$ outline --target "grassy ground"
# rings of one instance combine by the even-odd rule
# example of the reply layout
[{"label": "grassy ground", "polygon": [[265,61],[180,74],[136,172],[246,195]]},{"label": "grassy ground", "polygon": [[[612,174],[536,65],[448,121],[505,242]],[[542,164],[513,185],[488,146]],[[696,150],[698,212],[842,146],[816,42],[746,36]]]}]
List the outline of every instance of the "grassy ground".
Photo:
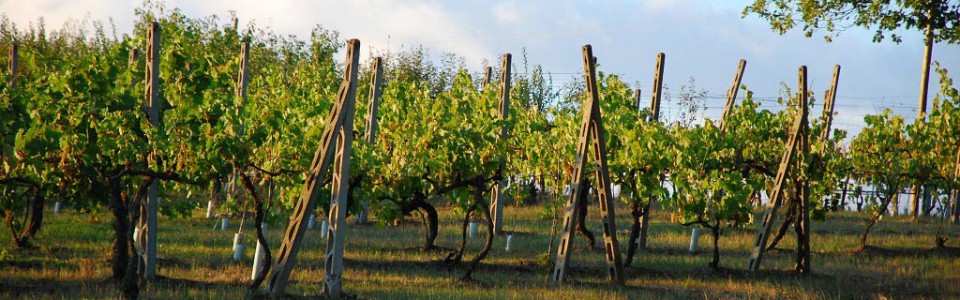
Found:
[{"label": "grassy ground", "polygon": [[[583,238],[576,239],[566,284],[559,288],[545,283],[552,268],[545,255],[550,239],[551,221],[538,219],[539,207],[507,207],[506,230],[514,232],[512,251],[504,252],[505,238],[496,238],[494,249],[474,275],[475,282],[460,282],[464,266],[450,267],[439,262],[447,252],[419,252],[423,231],[418,218],[396,227],[350,226],[346,251],[344,291],[366,299],[447,299],[506,298],[541,299],[716,298],[784,298],[813,299],[960,298],[960,252],[953,250],[932,250],[938,223],[931,221],[912,222],[905,218],[885,218],[874,230],[869,242],[874,247],[862,252],[851,252],[866,216],[852,213],[831,214],[825,222],[814,222],[812,239],[814,275],[802,277],[792,274],[793,251],[777,250],[765,256],[764,270],[755,274],[745,270],[755,229],[725,229],[720,242],[722,272],[709,270],[711,238],[704,233],[699,254],[687,253],[690,229],[669,223],[666,214],[655,214],[647,251],[626,272],[626,286],[611,285],[604,273],[603,250],[586,248]],[[89,215],[67,213],[48,216],[36,242],[38,250],[12,250],[8,227],[0,231],[0,298],[115,298],[117,294],[109,278],[109,248],[112,238],[111,217],[105,214]],[[232,238],[239,220],[233,220],[229,231],[213,230],[216,221],[201,218],[199,210],[193,219],[160,219],[158,280],[147,285],[141,296],[159,299],[241,299],[243,287],[250,279],[254,244],[247,242],[246,259],[240,264],[230,260]],[[287,292],[301,297],[322,294],[324,242],[314,229],[305,240]],[[452,209],[442,207],[438,245],[452,249],[459,243],[458,218]],[[619,237],[623,250],[629,224],[623,207],[618,210]],[[960,227],[947,225],[948,246],[959,247]],[[280,231],[286,224],[273,224],[268,236],[274,250],[278,248]],[[483,240],[479,235],[468,243],[468,260],[480,249]],[[600,233],[596,206],[592,206],[588,223],[595,233]],[[788,236],[779,248],[793,249],[794,243]]]}]

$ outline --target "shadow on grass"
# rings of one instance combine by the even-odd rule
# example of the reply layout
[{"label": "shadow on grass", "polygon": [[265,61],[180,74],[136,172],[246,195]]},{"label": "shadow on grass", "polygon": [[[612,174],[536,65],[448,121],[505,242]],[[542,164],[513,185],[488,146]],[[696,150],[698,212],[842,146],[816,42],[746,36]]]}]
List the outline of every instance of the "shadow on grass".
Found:
[{"label": "shadow on grass", "polygon": [[833,253],[831,254],[836,254],[848,256],[866,256],[873,257],[896,258],[908,256],[909,257],[927,258],[936,257],[955,257],[960,256],[960,248],[948,247],[938,248],[936,247],[924,249],[916,249],[918,248],[908,249],[884,248],[869,245],[862,248],[858,247]]}]

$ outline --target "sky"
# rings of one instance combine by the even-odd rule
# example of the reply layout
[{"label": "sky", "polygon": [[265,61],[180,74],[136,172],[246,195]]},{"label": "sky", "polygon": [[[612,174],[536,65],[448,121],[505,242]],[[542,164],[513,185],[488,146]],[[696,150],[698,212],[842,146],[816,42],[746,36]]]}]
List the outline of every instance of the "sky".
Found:
[{"label": "sky", "polygon": [[[189,17],[203,17],[215,14],[226,20],[230,11],[235,11],[242,27],[252,22],[283,34],[293,34],[306,39],[317,24],[340,32],[342,38],[360,38],[363,50],[361,61],[369,59],[370,53],[403,50],[422,45],[436,58],[447,52],[464,57],[468,67],[477,73],[485,62],[496,66],[501,53],[513,53],[515,63],[525,48],[530,64],[538,64],[552,74],[555,84],[559,85],[582,73],[581,46],[592,43],[601,71],[618,74],[628,83],[638,83],[645,97],[650,95],[656,53],[666,54],[664,81],[669,97],[694,78],[696,87],[708,91],[705,116],[715,118],[719,115],[739,59],[748,60],[743,82],[761,101],[761,108],[777,110],[782,107],[775,102],[783,83],[796,87],[798,66],[808,65],[810,91],[821,97],[828,87],[834,64],[842,65],[837,95],[835,127],[855,133],[862,127],[864,115],[878,113],[887,107],[911,120],[916,116],[923,49],[922,34],[904,31],[902,44],[871,42],[872,32],[862,29],[847,30],[828,44],[819,32],[809,39],[796,30],[781,36],[773,32],[765,21],[755,16],[742,17],[741,10],[753,0],[609,0],[587,1],[562,0],[495,1],[473,0],[359,0],[353,1],[331,0],[168,0],[163,3],[168,8],[178,8]],[[70,19],[112,20],[121,34],[131,31],[140,0],[0,0],[0,11],[24,28],[42,17],[49,29],[56,29]],[[960,45],[936,44],[932,58],[955,75],[960,73]],[[677,115],[677,105],[667,102],[662,110],[668,119]],[[932,73],[930,104],[939,89],[938,76]]]}]

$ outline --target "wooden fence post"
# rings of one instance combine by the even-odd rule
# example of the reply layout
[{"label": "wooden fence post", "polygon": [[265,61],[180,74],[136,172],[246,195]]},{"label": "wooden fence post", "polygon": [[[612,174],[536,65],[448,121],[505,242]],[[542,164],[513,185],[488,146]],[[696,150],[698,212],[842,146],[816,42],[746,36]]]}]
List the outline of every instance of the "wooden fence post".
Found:
[{"label": "wooden fence post", "polygon": [[611,192],[606,157],[606,148],[604,144],[604,131],[599,106],[599,94],[597,90],[596,73],[596,60],[593,56],[591,45],[584,45],[583,50],[584,70],[588,97],[585,102],[578,146],[578,151],[574,163],[574,172],[572,176],[572,189],[565,208],[563,223],[562,235],[556,258],[556,264],[550,280],[557,285],[562,284],[566,266],[570,258],[569,253],[572,243],[572,232],[575,227],[577,208],[584,199],[585,194],[579,191],[581,187],[580,182],[584,175],[589,149],[593,148],[593,159],[596,164],[595,172],[597,193],[599,199],[603,226],[605,253],[608,269],[608,273],[612,281],[619,284],[623,284],[623,270],[616,230],[614,204],[610,198]]},{"label": "wooden fence post", "polygon": [[[501,85],[499,107],[499,111],[501,119],[506,120],[509,114],[509,106],[511,83],[511,70],[512,58],[511,54],[507,53],[502,56],[501,79]],[[507,181],[506,176],[502,176],[504,177],[496,184],[492,193],[492,199],[490,208],[494,231],[493,235],[498,235],[502,234],[503,213],[504,203],[504,191]],[[502,126],[499,139],[507,139],[508,130],[507,126]],[[503,172],[505,165],[504,157],[501,159],[499,172]]]},{"label": "wooden fence post", "polygon": [[[146,58],[146,88],[145,92],[149,123],[158,129],[161,127],[159,110],[160,106],[159,89],[160,89],[159,68],[160,59],[159,54],[161,46],[160,41],[160,26],[158,22],[152,22],[151,26],[148,31]],[[146,215],[141,217],[141,223],[145,229],[140,231],[145,241],[144,258],[144,278],[152,281],[156,276],[157,229],[159,181],[155,179],[148,189],[148,197],[146,207]],[[149,162],[157,163],[156,157],[151,152]]]},{"label": "wooden fence post", "polygon": [[342,274],[342,252],[345,232],[340,231],[345,228],[340,222],[344,220],[340,215],[346,213],[345,182],[349,177],[349,159],[353,125],[353,117],[355,105],[357,68],[360,42],[355,39],[348,41],[344,80],[339,90],[337,99],[325,125],[320,144],[312,162],[304,186],[297,203],[291,220],[286,229],[283,242],[278,251],[277,258],[271,271],[269,281],[270,294],[274,297],[282,295],[293,267],[307,227],[307,218],[315,207],[315,203],[334,156],[338,156],[338,160],[335,164],[334,191],[330,213],[332,223],[329,231],[325,275],[325,284],[329,295],[335,297],[339,292],[340,274]]},{"label": "wooden fence post", "polygon": [[[373,76],[370,83],[370,92],[366,118],[366,123],[364,137],[365,142],[372,145],[376,142],[376,136],[378,123],[377,121],[379,102],[382,92],[381,88],[382,84],[382,57],[374,57]],[[362,210],[357,216],[357,224],[363,225],[368,224],[369,210],[369,200],[364,200],[362,204]]]}]

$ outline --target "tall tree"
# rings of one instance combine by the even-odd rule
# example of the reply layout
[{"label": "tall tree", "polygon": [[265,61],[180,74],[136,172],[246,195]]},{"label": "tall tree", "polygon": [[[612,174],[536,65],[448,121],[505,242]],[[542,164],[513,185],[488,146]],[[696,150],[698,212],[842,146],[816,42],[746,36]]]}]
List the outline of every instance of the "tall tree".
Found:
[{"label": "tall tree", "polygon": [[[840,0],[817,1],[811,0],[756,0],[744,9],[743,15],[755,14],[768,21],[774,31],[783,34],[792,29],[798,24],[803,24],[803,30],[807,37],[811,37],[815,31],[822,30],[826,31],[825,40],[829,42],[833,38],[849,28],[860,27],[874,31],[873,42],[880,42],[888,37],[895,43],[902,43],[900,32],[914,30],[923,32],[925,45],[922,63],[917,119],[922,121],[926,119],[929,80],[932,51],[935,42],[943,42],[956,45],[960,39],[960,1],[950,0],[884,0],[862,1]],[[925,182],[915,182],[912,189],[912,214],[916,217],[920,191],[919,186]]]}]

